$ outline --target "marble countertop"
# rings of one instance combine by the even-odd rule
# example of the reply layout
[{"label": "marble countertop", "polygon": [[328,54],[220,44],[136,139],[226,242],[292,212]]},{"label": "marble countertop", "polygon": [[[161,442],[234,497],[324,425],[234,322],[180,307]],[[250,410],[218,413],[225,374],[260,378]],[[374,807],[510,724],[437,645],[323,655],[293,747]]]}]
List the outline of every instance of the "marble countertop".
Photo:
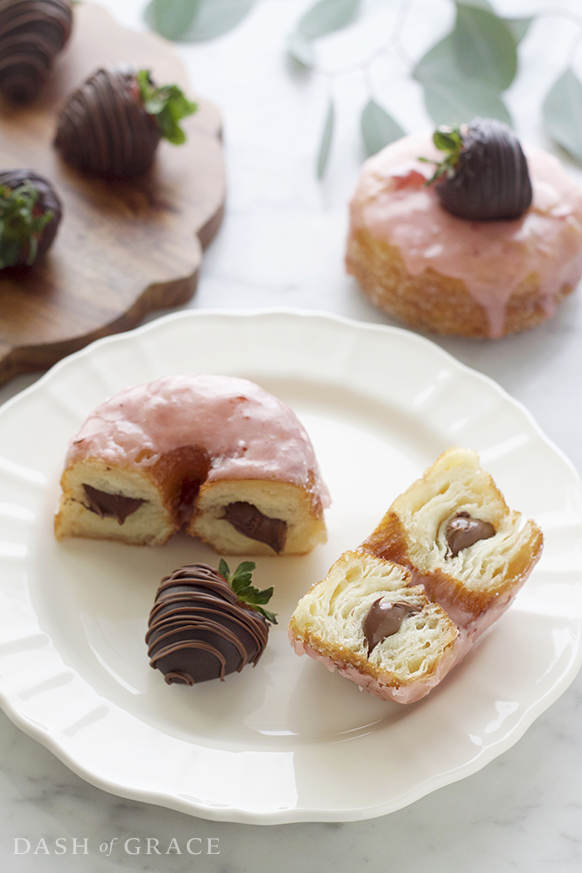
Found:
[{"label": "marble countertop", "polygon": [[[580,675],[513,747],[473,776],[440,789],[392,815],[361,822],[289,824],[265,827],[207,821],[154,806],[120,799],[89,785],[0,713],[0,853],[6,870],[33,873],[76,870],[110,873],[119,870],[259,873],[309,871],[418,871],[484,873],[541,873],[558,867],[564,873],[578,873],[582,863],[582,794],[580,786],[582,751],[582,679]],[[222,228],[206,254],[192,308],[239,309],[278,307],[328,311],[367,322],[393,323],[369,304],[342,268],[347,219],[346,206],[364,156],[358,129],[359,112],[367,98],[369,83],[358,69],[337,77],[299,73],[285,61],[284,42],[307,3],[302,0],[259,0],[238,28],[210,42],[176,46],[198,90],[222,109],[228,178],[227,210]],[[434,341],[461,361],[493,378],[532,413],[544,432],[582,472],[581,408],[582,346],[582,308],[579,291],[564,302],[553,319],[536,330],[494,343],[435,337]],[[376,46],[384,45],[405,11],[401,37],[409,54],[417,58],[449,28],[455,10],[449,0],[413,0],[409,3],[369,1],[358,25],[320,42],[321,62],[331,69],[365,59]],[[539,107],[544,93],[560,72],[578,27],[565,19],[550,16],[534,24],[521,49],[520,76],[507,95],[521,136],[555,151],[543,132]],[[418,87],[410,78],[401,58],[392,52],[371,68],[372,89],[409,132],[430,125]],[[326,177],[319,183],[313,168],[330,87],[337,104],[337,128]],[[143,0],[100,0],[122,24],[143,30]],[[530,0],[497,0],[495,7],[506,16],[531,14],[544,5]],[[18,377],[0,390],[0,404],[33,382],[36,376]],[[205,850],[194,858],[184,848],[194,837]],[[145,854],[147,838],[156,838],[162,854]],[[577,11],[578,0],[560,0],[560,8]],[[565,159],[572,174],[580,180],[582,173]]]}]

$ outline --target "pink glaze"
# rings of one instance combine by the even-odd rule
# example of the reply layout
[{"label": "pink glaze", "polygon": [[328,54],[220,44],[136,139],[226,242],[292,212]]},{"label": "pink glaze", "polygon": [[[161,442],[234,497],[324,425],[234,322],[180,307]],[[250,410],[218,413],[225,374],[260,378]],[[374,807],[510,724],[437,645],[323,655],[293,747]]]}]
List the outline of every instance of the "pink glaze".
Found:
[{"label": "pink glaze", "polygon": [[253,383],[241,378],[211,375],[175,375],[162,377],[148,384],[124,389],[106,401],[91,413],[68,447],[67,465],[88,457],[102,458],[106,463],[141,468],[154,465],[162,455],[183,446],[195,446],[205,449],[211,458],[211,466],[207,481],[212,482],[227,479],[276,479],[306,487],[325,506],[329,505],[329,495],[320,475],[313,447],[304,428],[288,406]]},{"label": "pink glaze", "polygon": [[441,658],[437,671],[421,680],[417,680],[409,685],[395,686],[385,684],[368,674],[359,672],[355,667],[334,662],[331,658],[322,655],[309,645],[296,639],[289,633],[290,640],[296,655],[306,655],[323,663],[331,673],[337,670],[343,677],[352,681],[373,695],[383,700],[391,700],[398,703],[405,704],[416,702],[426,696],[466,654],[470,647],[461,634]]},{"label": "pink glaze", "polygon": [[433,174],[434,166],[418,161],[418,157],[435,158],[439,154],[427,132],[410,136],[388,146],[364,164],[351,207],[350,235],[362,227],[375,237],[399,248],[408,272],[416,277],[429,268],[441,275],[463,281],[469,293],[486,311],[492,338],[503,334],[507,302],[517,287],[532,271],[539,275],[541,302],[549,318],[553,313],[556,295],[564,284],[575,286],[582,275],[582,194],[575,183],[554,157],[538,149],[524,147],[533,187],[533,204],[520,219],[476,222],[454,217],[441,207],[432,186],[428,187],[423,182]]}]

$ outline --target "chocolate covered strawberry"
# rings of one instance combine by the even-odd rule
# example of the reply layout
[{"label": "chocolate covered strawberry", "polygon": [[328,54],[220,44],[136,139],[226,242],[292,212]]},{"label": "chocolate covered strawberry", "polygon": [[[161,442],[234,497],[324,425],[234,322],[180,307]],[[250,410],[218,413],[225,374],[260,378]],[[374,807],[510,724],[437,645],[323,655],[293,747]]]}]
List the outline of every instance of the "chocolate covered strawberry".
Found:
[{"label": "chocolate covered strawberry", "polygon": [[149,618],[146,638],[151,667],[162,671],[167,684],[176,683],[190,685],[218,678],[223,679],[228,674],[241,671],[248,663],[257,664],[268,642],[269,623],[276,624],[276,616],[264,608],[272,596],[273,588],[260,591],[251,584],[252,571],[256,568],[254,562],[242,562],[232,575],[225,561],[221,559],[218,571],[203,563],[191,564],[182,567],[162,579]]},{"label": "chocolate covered strawberry", "polygon": [[148,70],[136,71],[127,67],[117,66],[98,70],[73,94],[59,116],[55,144],[69,164],[83,171],[109,177],[120,178],[136,176],[145,172],[152,166],[159,141],[164,138],[175,144],[184,143],[185,135],[178,122],[196,111],[197,106],[188,100],[176,85],[156,87]]},{"label": "chocolate covered strawberry", "polygon": [[31,170],[17,169],[0,172],[0,269],[21,265],[30,266],[43,256],[54,241],[62,214],[61,201],[49,182]]},{"label": "chocolate covered strawberry", "polygon": [[519,218],[530,206],[532,198],[532,188],[526,158],[517,137],[507,125],[494,119],[475,118],[470,124],[457,127],[440,127],[434,133],[433,140],[438,149],[444,151],[444,158],[439,162],[435,161],[437,168],[429,184],[434,184],[436,193],[443,208],[454,215],[469,220],[498,220]]},{"label": "chocolate covered strawberry", "polygon": [[34,99],[51,70],[54,59],[67,43],[71,33],[73,16],[71,0],[0,0],[0,92],[12,102],[27,103]]}]

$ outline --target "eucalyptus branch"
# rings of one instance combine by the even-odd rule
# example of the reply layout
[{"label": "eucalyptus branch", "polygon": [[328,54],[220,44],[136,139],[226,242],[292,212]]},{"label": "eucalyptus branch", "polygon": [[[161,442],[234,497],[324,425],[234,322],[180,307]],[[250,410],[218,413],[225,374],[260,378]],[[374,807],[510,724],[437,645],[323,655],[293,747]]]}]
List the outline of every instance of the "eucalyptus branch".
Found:
[{"label": "eucalyptus branch", "polygon": [[[563,18],[577,27],[564,72],[550,88],[542,106],[542,113],[549,135],[582,164],[582,127],[576,122],[582,115],[582,86],[572,67],[582,41],[582,15],[559,7],[543,7],[525,18],[511,19],[497,14],[488,0],[473,5],[470,0],[453,0],[457,16],[451,32],[432,47],[418,61],[410,56],[404,44],[403,31],[412,10],[412,0],[399,0],[394,26],[385,44],[374,49],[362,60],[333,69],[318,62],[315,45],[318,38],[349,26],[361,10],[362,0],[316,0],[303,14],[287,40],[287,54],[312,74],[319,75],[331,83],[355,72],[361,72],[369,98],[361,113],[361,130],[367,153],[372,154],[404,134],[403,129],[376,97],[371,74],[372,66],[388,56],[396,58],[422,89],[427,111],[435,125],[469,123],[476,115],[513,123],[503,96],[518,74],[518,46],[533,21],[544,17]],[[238,24],[257,0],[229,0],[229,14],[224,14],[223,5],[211,0],[150,0],[145,15],[151,27],[171,39],[200,40],[216,37]],[[334,101],[330,91],[317,157],[317,176],[323,177],[331,151],[335,122]]]}]

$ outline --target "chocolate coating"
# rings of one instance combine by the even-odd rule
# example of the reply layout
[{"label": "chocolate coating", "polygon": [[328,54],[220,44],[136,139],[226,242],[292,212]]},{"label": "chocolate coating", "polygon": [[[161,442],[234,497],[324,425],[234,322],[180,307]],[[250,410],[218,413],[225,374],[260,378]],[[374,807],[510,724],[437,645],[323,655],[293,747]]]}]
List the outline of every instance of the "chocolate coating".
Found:
[{"label": "chocolate coating", "polygon": [[446,530],[446,538],[449,546],[450,556],[455,557],[461,551],[471,546],[476,542],[493,537],[496,532],[494,527],[491,523],[471,517],[468,512],[463,511],[458,513],[448,524]]},{"label": "chocolate coating", "polygon": [[108,516],[115,518],[121,526],[128,517],[136,511],[145,501],[139,498],[133,498],[120,494],[114,494],[97,489],[85,483],[83,486],[89,504],[88,508],[97,514],[102,518]]},{"label": "chocolate coating", "polygon": [[223,517],[228,522],[240,533],[250,538],[268,545],[278,554],[282,552],[285,546],[287,531],[287,524],[283,519],[270,518],[261,513],[255,505],[240,501],[226,505]]},{"label": "chocolate coating", "polygon": [[368,646],[368,655],[372,652],[374,648],[388,637],[395,634],[399,631],[403,621],[410,616],[422,611],[422,607],[411,604],[398,602],[386,602],[382,596],[373,603],[363,620],[362,627]]},{"label": "chocolate coating", "polygon": [[0,0],[0,92],[12,102],[25,103],[34,100],[50,71],[54,57],[62,50],[70,37],[72,26],[72,8],[69,0]]},{"label": "chocolate coating", "polygon": [[68,163],[78,169],[99,175],[117,178],[137,176],[147,171],[153,164],[155,153],[161,137],[161,132],[155,120],[145,111],[139,95],[135,71],[128,67],[117,66],[98,70],[73,94],[59,115],[54,144]]},{"label": "chocolate coating", "polygon": [[231,587],[216,570],[205,564],[193,564],[184,566],[162,580],[149,619],[149,627],[146,637],[151,666],[160,670],[165,676],[166,683],[193,684],[219,678],[236,671],[240,672],[247,663],[256,664],[267,644],[269,628],[265,619],[255,610],[240,603]]},{"label": "chocolate coating", "polygon": [[505,124],[497,120],[476,118],[469,124],[466,132],[462,132],[463,146],[453,176],[444,175],[435,185],[435,190],[441,204],[447,211],[461,218],[478,221],[518,219],[530,206],[532,199],[532,187],[526,159],[520,144],[512,130]]},{"label": "chocolate coating", "polygon": [[[35,260],[41,258],[48,250],[53,243],[62,217],[62,202],[49,181],[33,171],[25,169],[14,169],[0,172],[0,186],[15,190],[27,181],[37,190],[38,196],[33,208],[39,215],[50,211],[53,215],[44,227],[37,240],[37,251]],[[17,263],[23,265],[27,263],[29,252],[28,244],[23,247],[22,254]]]}]

